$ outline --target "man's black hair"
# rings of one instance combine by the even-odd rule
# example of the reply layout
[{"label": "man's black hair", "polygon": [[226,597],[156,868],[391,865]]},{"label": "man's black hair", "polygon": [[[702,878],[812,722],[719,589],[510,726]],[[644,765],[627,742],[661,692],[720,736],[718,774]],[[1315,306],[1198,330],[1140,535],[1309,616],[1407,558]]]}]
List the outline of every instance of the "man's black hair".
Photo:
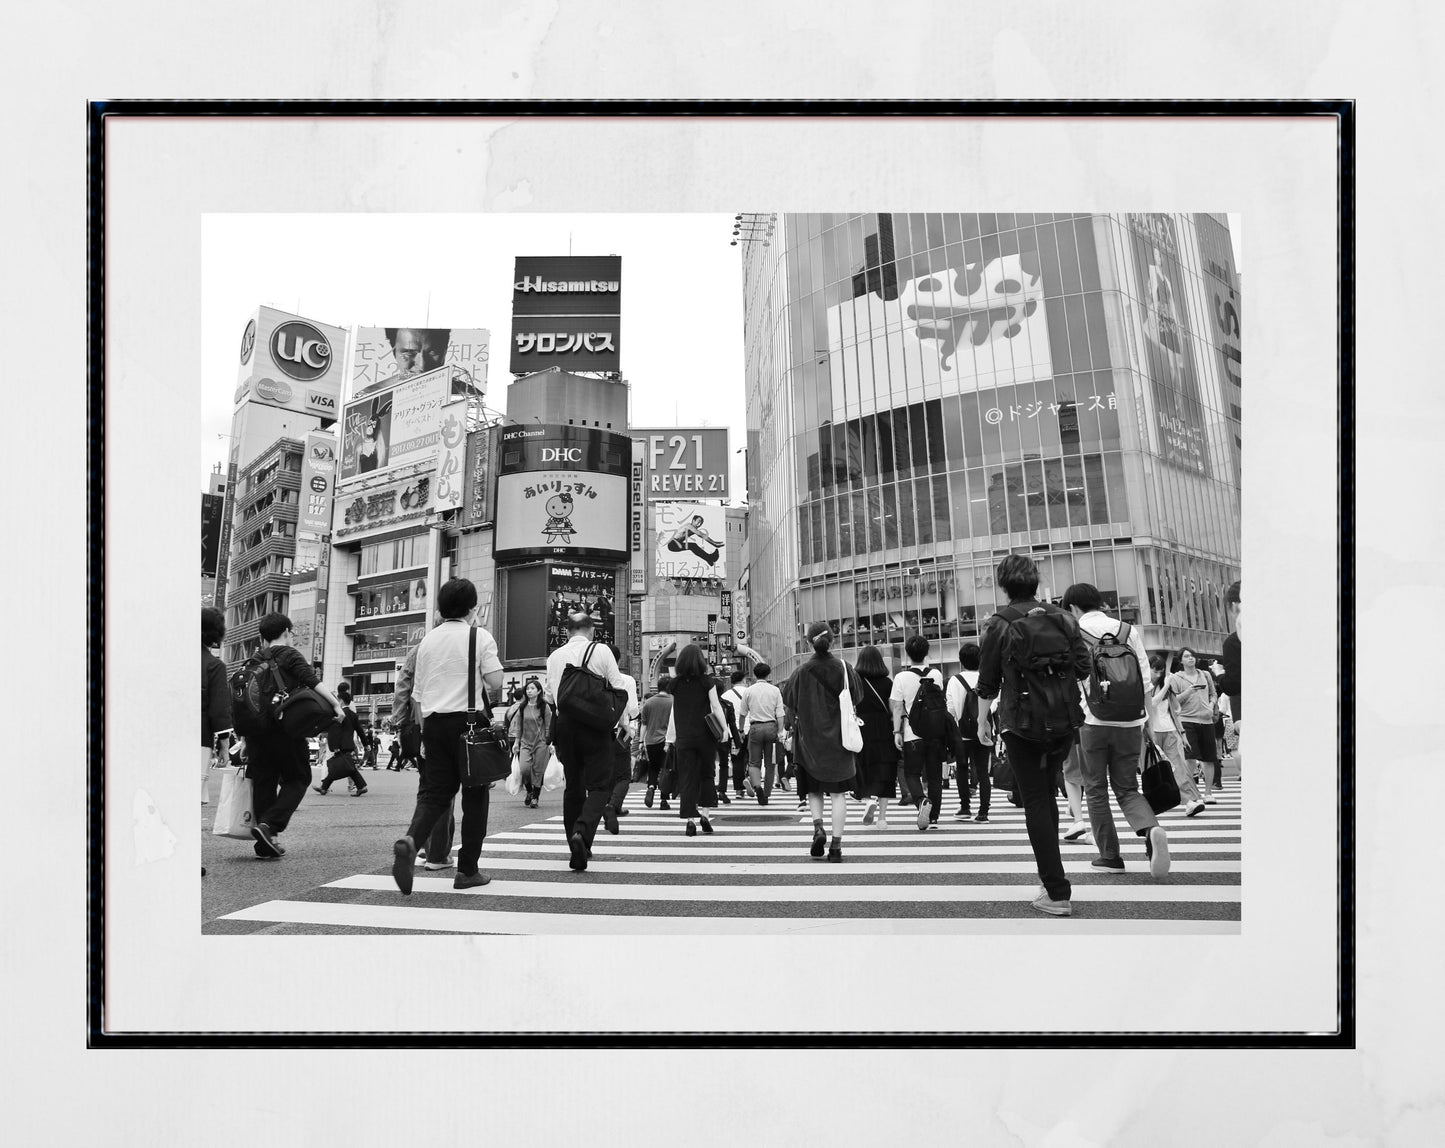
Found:
[{"label": "man's black hair", "polygon": [[1076,606],[1083,612],[1103,610],[1104,604],[1102,596],[1096,587],[1088,583],[1077,583],[1070,586],[1065,592],[1061,601],[1062,605],[1066,610]]},{"label": "man's black hair", "polygon": [[1037,590],[1039,579],[1037,567],[1033,561],[1025,555],[1011,554],[1002,559],[997,568],[995,577],[997,584],[1008,596],[1011,601],[1025,600],[1033,597]]},{"label": "man's black hair", "polygon": [[905,652],[913,662],[921,662],[925,660],[928,654],[930,647],[928,640],[920,634],[914,634],[905,641]]},{"label": "man's black hair", "polygon": [[443,584],[437,594],[436,601],[438,611],[445,620],[463,619],[477,605],[478,597],[475,585],[467,578],[453,578]]},{"label": "man's black hair", "polygon": [[292,623],[286,615],[278,612],[268,613],[258,622],[258,632],[263,641],[270,643],[274,642],[278,639],[288,630],[292,629]]},{"label": "man's black hair", "polygon": [[960,667],[964,670],[975,671],[979,669],[981,662],[981,651],[978,643],[968,642],[961,645],[959,652]]}]

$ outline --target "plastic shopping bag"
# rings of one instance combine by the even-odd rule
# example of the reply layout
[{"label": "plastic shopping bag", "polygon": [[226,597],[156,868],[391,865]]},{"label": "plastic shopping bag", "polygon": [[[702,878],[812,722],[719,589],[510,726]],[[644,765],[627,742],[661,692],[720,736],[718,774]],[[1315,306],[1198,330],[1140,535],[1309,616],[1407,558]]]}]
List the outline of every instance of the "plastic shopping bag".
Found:
[{"label": "plastic shopping bag", "polygon": [[564,770],[559,758],[553,754],[545,770],[543,781],[543,790],[551,791],[565,784]]},{"label": "plastic shopping bag", "polygon": [[513,753],[511,760],[511,771],[507,779],[506,788],[509,795],[516,796],[521,790],[521,765],[519,753]]},{"label": "plastic shopping bag", "polygon": [[253,785],[243,769],[227,768],[217,770],[222,776],[220,799],[212,830],[214,835],[247,840],[252,840],[251,828],[255,823],[253,807]]}]

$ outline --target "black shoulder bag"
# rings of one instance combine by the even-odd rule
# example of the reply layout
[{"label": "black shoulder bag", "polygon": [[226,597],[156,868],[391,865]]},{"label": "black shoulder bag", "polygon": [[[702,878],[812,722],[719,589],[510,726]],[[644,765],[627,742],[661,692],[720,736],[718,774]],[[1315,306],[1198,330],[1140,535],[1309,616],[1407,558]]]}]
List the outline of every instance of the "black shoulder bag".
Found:
[{"label": "black shoulder bag", "polygon": [[462,735],[460,769],[461,785],[467,789],[490,784],[508,777],[511,771],[510,757],[506,743],[491,726],[491,711],[489,705],[484,714],[479,714],[476,705],[476,628],[470,628],[468,647],[468,702],[466,727]]}]

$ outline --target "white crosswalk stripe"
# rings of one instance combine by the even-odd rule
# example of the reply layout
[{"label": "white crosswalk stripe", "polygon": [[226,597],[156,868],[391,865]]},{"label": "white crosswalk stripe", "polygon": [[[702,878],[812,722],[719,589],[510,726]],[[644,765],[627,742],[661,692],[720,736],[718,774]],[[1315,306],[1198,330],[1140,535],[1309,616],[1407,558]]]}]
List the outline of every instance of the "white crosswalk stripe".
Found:
[{"label": "white crosswalk stripe", "polygon": [[1241,924],[1243,822],[1241,786],[1236,779],[1200,817],[1186,819],[1179,808],[1160,817],[1169,839],[1171,870],[1163,882],[1151,879],[1142,841],[1114,809],[1126,870],[1120,875],[1091,867],[1098,850],[1088,842],[1060,842],[1071,886],[1074,917],[1043,917],[1030,907],[1040,885],[1021,810],[1001,801],[985,823],[953,820],[958,795],[945,790],[942,820],[927,831],[917,830],[912,809],[898,809],[888,825],[863,826],[864,805],[850,801],[841,864],[810,858],[811,821],[789,794],[765,807],[739,799],[712,815],[714,833],[687,838],[676,812],[644,807],[642,786],[634,786],[618,837],[599,829],[588,870],[572,873],[559,815],[487,837],[480,866],[493,880],[482,887],[457,892],[450,871],[433,877],[418,866],[412,897],[400,896],[387,869],[333,881],[304,898],[258,904],[222,919],[327,929],[554,935],[832,934],[1239,933]]}]

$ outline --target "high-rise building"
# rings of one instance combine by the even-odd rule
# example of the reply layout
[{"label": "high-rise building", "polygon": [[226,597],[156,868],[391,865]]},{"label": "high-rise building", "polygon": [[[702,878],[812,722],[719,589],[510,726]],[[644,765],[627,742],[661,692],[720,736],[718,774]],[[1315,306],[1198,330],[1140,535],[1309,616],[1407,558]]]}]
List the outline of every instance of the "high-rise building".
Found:
[{"label": "high-rise building", "polygon": [[226,632],[223,656],[228,665],[237,666],[260,647],[258,621],[270,612],[287,613],[293,565],[296,553],[296,534],[301,476],[303,442],[281,437],[240,470],[231,497],[234,510],[228,591],[226,599]]},{"label": "high-rise building", "polygon": [[1220,215],[870,213],[784,215],[769,242],[743,242],[749,495],[749,643],[784,674],[799,662],[810,622],[829,621],[845,657],[871,642],[896,666],[908,634],[928,636],[934,660],[956,670],[958,650],[1004,599],[993,583],[997,562],[1009,552],[1027,553],[1040,566],[1040,597],[1058,598],[1071,582],[1092,582],[1119,616],[1139,626],[1148,648],[1219,651],[1225,633],[1222,591],[1240,575],[1239,291],[1227,223]]},{"label": "high-rise building", "polygon": [[214,606],[216,577],[220,550],[221,523],[225,499],[226,477],[218,462],[209,478],[209,489],[201,494],[201,606]]}]

